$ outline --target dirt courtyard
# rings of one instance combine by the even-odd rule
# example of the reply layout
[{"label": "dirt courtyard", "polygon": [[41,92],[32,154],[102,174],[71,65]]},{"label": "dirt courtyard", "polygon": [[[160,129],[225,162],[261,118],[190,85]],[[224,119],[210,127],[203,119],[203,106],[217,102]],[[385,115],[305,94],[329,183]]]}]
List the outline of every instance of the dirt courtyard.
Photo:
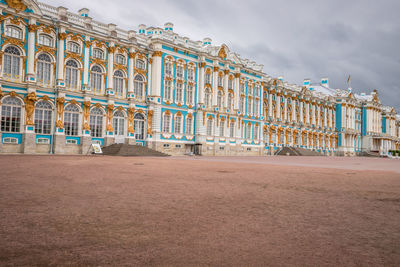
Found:
[{"label": "dirt courtyard", "polygon": [[152,266],[156,265],[181,266],[205,265],[222,266],[333,266],[400,266],[400,160],[356,158],[299,158],[295,157],[207,158],[172,157],[168,158],[136,158],[95,156],[0,156],[0,265],[75,265]]}]

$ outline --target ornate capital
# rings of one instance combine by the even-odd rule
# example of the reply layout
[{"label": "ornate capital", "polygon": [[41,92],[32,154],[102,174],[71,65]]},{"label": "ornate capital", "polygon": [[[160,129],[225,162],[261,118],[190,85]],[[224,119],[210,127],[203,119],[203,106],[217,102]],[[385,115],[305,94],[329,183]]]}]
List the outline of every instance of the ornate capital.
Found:
[{"label": "ornate capital", "polygon": [[58,37],[59,37],[60,40],[65,40],[67,38],[67,34],[65,33],[59,33]]},{"label": "ornate capital", "polygon": [[129,58],[135,58],[136,53],[132,52],[129,53]]},{"label": "ornate capital", "polygon": [[214,67],[214,72],[218,72],[219,71],[219,67],[215,66],[217,67]]},{"label": "ornate capital", "polygon": [[162,57],[163,53],[162,51],[155,51],[153,54],[154,57]]},{"label": "ornate capital", "polygon": [[199,68],[203,68],[207,65],[206,64],[205,62],[201,62],[200,64],[199,62]]},{"label": "ornate capital", "polygon": [[28,26],[28,32],[36,32],[38,28],[39,27],[35,24],[31,24],[29,25]]},{"label": "ornate capital", "polygon": [[112,54],[114,54],[116,50],[116,47],[108,47],[108,52]]},{"label": "ornate capital", "polygon": [[228,70],[224,70],[224,74],[227,75],[231,72]]}]

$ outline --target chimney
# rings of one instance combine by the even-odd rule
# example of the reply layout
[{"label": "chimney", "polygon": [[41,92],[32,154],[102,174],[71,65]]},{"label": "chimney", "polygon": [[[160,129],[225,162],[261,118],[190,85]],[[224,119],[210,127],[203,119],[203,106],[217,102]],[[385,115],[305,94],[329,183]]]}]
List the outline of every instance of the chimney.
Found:
[{"label": "chimney", "polygon": [[307,87],[309,87],[311,84],[311,79],[307,79],[309,78],[305,79],[304,78],[304,82],[303,85]]},{"label": "chimney", "polygon": [[278,78],[283,84],[284,80],[284,77],[283,76],[279,76]]},{"label": "chimney", "polygon": [[85,8],[83,8],[79,10],[78,13],[80,16],[84,17],[88,17],[89,15],[89,9]]},{"label": "chimney", "polygon": [[61,6],[57,8],[58,18],[63,21],[68,21],[67,15],[67,11],[68,9],[64,7]]},{"label": "chimney", "polygon": [[170,22],[168,22],[164,24],[164,30],[167,32],[173,32],[173,30],[174,24]]},{"label": "chimney", "polygon": [[329,79],[327,78],[322,78],[321,81],[321,85],[325,87],[329,88]]},{"label": "chimney", "polygon": [[145,34],[146,29],[146,25],[144,24],[140,24],[139,27],[139,34]]},{"label": "chimney", "polygon": [[213,44],[212,43],[212,39],[207,37],[208,38],[204,38],[203,40],[203,44],[204,46],[209,45]]},{"label": "chimney", "polygon": [[111,23],[109,24],[108,25],[108,34],[113,37],[117,37],[116,27],[117,25]]}]

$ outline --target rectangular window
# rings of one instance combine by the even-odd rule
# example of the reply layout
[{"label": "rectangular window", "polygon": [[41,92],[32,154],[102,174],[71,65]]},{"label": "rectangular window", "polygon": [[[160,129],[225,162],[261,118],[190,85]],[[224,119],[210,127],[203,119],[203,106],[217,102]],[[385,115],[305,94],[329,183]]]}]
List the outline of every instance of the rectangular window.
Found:
[{"label": "rectangular window", "polygon": [[18,144],[18,140],[17,138],[9,137],[5,137],[7,138],[3,138],[3,144]]},{"label": "rectangular window", "polygon": [[220,123],[219,131],[220,137],[224,137],[225,133],[225,122],[221,120]]},{"label": "rectangular window", "polygon": [[234,122],[231,122],[230,125],[230,138],[234,138],[235,136],[235,126]]},{"label": "rectangular window", "polygon": [[50,139],[48,138],[38,138],[37,140],[37,144],[50,144]]},{"label": "rectangular window", "polygon": [[182,117],[178,116],[176,117],[175,118],[175,125],[174,129],[175,133],[176,133],[180,134],[181,132]]},{"label": "rectangular window", "polygon": [[188,76],[188,80],[189,80],[193,81],[194,79],[194,70],[192,69],[188,69],[187,76]]},{"label": "rectangular window", "polygon": [[212,130],[213,126],[213,121],[209,119],[207,122],[207,134],[208,136],[212,136],[213,135],[212,132],[213,128]]},{"label": "rectangular window", "polygon": [[194,127],[192,125],[193,121],[191,117],[188,117],[186,121],[186,134],[187,134],[191,135],[193,132],[192,128]]},{"label": "rectangular window", "polygon": [[170,129],[171,117],[170,115],[165,115],[164,118],[163,128],[163,132],[168,133],[170,133]]},{"label": "rectangular window", "polygon": [[183,73],[183,67],[181,66],[177,66],[177,77],[179,78],[183,78],[184,74]]}]

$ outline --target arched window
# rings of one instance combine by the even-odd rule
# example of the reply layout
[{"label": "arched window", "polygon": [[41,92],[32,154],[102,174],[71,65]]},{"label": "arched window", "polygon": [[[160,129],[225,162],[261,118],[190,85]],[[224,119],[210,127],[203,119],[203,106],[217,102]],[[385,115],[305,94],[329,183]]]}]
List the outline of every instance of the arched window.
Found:
[{"label": "arched window", "polygon": [[247,112],[248,116],[251,116],[252,112],[252,99],[249,97],[247,100]]},{"label": "arched window", "polygon": [[116,70],[114,74],[114,80],[113,82],[115,93],[118,96],[123,96],[124,92],[124,73],[120,70]]},{"label": "arched window", "polygon": [[78,43],[70,41],[71,42],[68,42],[67,46],[67,50],[70,52],[78,54],[80,53],[80,45]]},{"label": "arched window", "polygon": [[169,80],[165,80],[164,93],[164,99],[170,101],[171,99],[171,81]]},{"label": "arched window", "polygon": [[171,131],[171,115],[167,113],[165,113],[163,117],[164,117],[163,120],[163,132],[166,133],[170,133]]},{"label": "arched window", "polygon": [[239,100],[239,110],[241,114],[244,114],[244,105],[245,107],[244,103],[245,101],[244,97],[241,96]]},{"label": "arched window", "polygon": [[251,139],[251,134],[252,126],[251,124],[247,124],[246,127],[246,139]]},{"label": "arched window", "polygon": [[213,120],[209,118],[207,121],[207,126],[206,131],[208,136],[212,136],[213,134]]},{"label": "arched window", "polygon": [[22,39],[22,30],[19,28],[15,26],[7,26],[6,28],[5,35],[9,37],[20,39]]},{"label": "arched window", "polygon": [[219,130],[220,137],[224,137],[225,133],[225,121],[221,119],[220,121]]},{"label": "arched window", "polygon": [[20,51],[17,47],[13,46],[9,46],[5,49],[4,53],[3,74],[4,72],[5,76],[13,79],[18,79],[20,75],[20,67],[21,63],[20,61],[21,55]]},{"label": "arched window", "polygon": [[138,140],[144,140],[145,135],[144,134],[145,126],[144,128],[145,123],[145,119],[143,115],[139,113],[134,116],[134,123],[135,139]]},{"label": "arched window", "polygon": [[254,140],[258,140],[259,138],[259,127],[260,126],[256,125],[254,127]]},{"label": "arched window", "polygon": [[257,98],[254,102],[254,116],[259,117],[260,108],[259,106],[259,102],[260,102]]},{"label": "arched window", "polygon": [[94,91],[92,92],[101,93],[102,91],[102,69],[98,66],[96,65],[91,68],[91,89]]},{"label": "arched window", "polygon": [[223,105],[223,94],[221,90],[218,90],[217,97],[217,104],[218,108],[219,108],[221,109]]},{"label": "arched window", "polygon": [[240,84],[240,94],[243,95],[245,94],[245,84],[246,83],[242,82]]},{"label": "arched window", "polygon": [[121,55],[122,54],[117,54],[116,57],[116,63],[119,64],[123,65],[126,64],[125,56]]},{"label": "arched window", "polygon": [[64,121],[65,135],[70,136],[76,136],[78,135],[79,125],[79,108],[75,105],[70,104],[72,105],[68,105],[65,109],[64,117]]},{"label": "arched window", "polygon": [[125,134],[125,117],[123,112],[119,110],[115,112],[113,117],[113,121],[114,135],[119,136],[124,136]]},{"label": "arched window", "polygon": [[191,68],[190,67],[187,71],[187,76],[188,80],[193,81],[194,79],[194,70]]},{"label": "arched window", "polygon": [[233,96],[230,92],[228,95],[228,100],[227,107],[229,110],[230,111],[234,110],[233,109]]},{"label": "arched window", "polygon": [[52,47],[53,45],[53,38],[50,36],[45,34],[41,34],[39,35],[39,39],[38,41],[40,45],[49,46],[47,47]]},{"label": "arched window", "polygon": [[228,89],[233,89],[233,81],[234,80],[230,79],[228,81]]},{"label": "arched window", "polygon": [[78,65],[75,60],[68,60],[66,64],[65,83],[66,87],[69,88],[74,89],[78,88]]},{"label": "arched window", "polygon": [[194,103],[193,104],[194,89],[193,85],[189,85],[191,84],[187,85],[187,92],[186,99],[187,105],[193,105]]},{"label": "arched window", "polygon": [[90,112],[89,127],[90,125],[91,136],[99,138],[103,136],[103,116],[104,118],[103,111],[99,108],[93,108]]},{"label": "arched window", "polygon": [[277,143],[276,138],[276,130],[272,130],[271,139],[271,143],[277,144],[275,143]]},{"label": "arched window", "polygon": [[183,68],[181,65],[178,65],[176,71],[176,76],[179,78],[183,78],[184,75]]},{"label": "arched window", "polygon": [[50,85],[51,79],[51,71],[52,67],[51,60],[50,56],[46,54],[40,54],[37,59],[37,82],[44,85]]},{"label": "arched window", "polygon": [[21,118],[22,104],[20,100],[16,98],[12,97],[8,97],[3,100],[1,107],[1,131],[4,132],[20,132],[21,124]]},{"label": "arched window", "polygon": [[260,97],[260,88],[257,84],[255,88],[255,95],[256,97]]},{"label": "arched window", "polygon": [[191,116],[187,116],[186,121],[186,134],[191,135],[193,134],[193,117]]},{"label": "arched window", "polygon": [[104,58],[104,54],[103,50],[96,48],[94,49],[93,50],[93,58],[98,59],[99,59],[103,60]]},{"label": "arched window", "polygon": [[204,99],[204,103],[206,107],[211,107],[211,92],[209,88],[208,87],[205,91]]},{"label": "arched window", "polygon": [[176,89],[175,102],[178,103],[182,103],[183,101],[183,84],[181,83],[177,83],[176,85]]},{"label": "arched window", "polygon": [[208,69],[205,75],[205,84],[211,84],[211,73],[207,72],[209,71]]},{"label": "arched window", "polygon": [[51,104],[47,101],[41,101],[36,104],[35,111],[35,133],[40,134],[51,134],[52,122],[52,108]]},{"label": "arched window", "polygon": [[221,73],[218,77],[218,86],[220,87],[224,86],[222,84],[222,75]]},{"label": "arched window", "polygon": [[173,63],[167,62],[165,64],[165,73],[168,75],[172,75],[172,64]]},{"label": "arched window", "polygon": [[235,123],[236,122],[232,121],[230,123],[230,138],[234,138],[235,136]]},{"label": "arched window", "polygon": [[174,132],[177,134],[181,134],[182,132],[182,115],[178,114],[177,116],[176,114],[175,121]]},{"label": "arched window", "polygon": [[141,70],[145,69],[145,64],[143,60],[138,59],[137,61],[136,59],[136,68],[139,69],[143,69]]},{"label": "arched window", "polygon": [[144,96],[144,78],[140,75],[136,75],[134,79],[134,93],[137,99],[138,99],[142,100]]}]

